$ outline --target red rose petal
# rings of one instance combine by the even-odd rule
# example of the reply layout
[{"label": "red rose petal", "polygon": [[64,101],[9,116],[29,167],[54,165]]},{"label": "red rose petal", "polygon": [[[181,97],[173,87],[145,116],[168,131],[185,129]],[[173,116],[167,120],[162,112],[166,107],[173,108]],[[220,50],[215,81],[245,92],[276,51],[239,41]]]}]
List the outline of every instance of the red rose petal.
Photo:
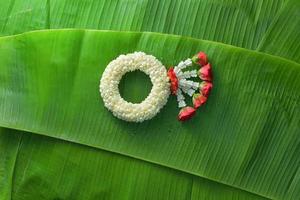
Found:
[{"label": "red rose petal", "polygon": [[185,121],[191,118],[195,115],[196,111],[197,110],[192,107],[187,106],[187,107],[182,108],[179,113],[178,118],[179,121]]}]

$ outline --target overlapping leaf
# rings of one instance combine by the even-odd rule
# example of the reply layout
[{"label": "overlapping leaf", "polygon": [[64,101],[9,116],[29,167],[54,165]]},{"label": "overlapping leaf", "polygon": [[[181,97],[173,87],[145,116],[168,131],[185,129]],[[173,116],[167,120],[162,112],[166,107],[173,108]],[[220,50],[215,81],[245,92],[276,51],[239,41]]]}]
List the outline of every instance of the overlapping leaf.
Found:
[{"label": "overlapping leaf", "polygon": [[299,14],[300,6],[298,0],[270,0],[266,1],[256,0],[201,0],[197,1],[193,0],[142,0],[138,1],[118,0],[88,0],[84,1],[80,0],[9,0],[11,1],[0,1],[0,31],[1,35],[9,35],[37,29],[76,28],[119,30],[128,31],[144,31],[159,32],[189,36],[197,38],[215,41],[255,50],[255,49],[284,57],[299,62],[300,56],[299,50],[300,38],[299,27],[300,19]]},{"label": "overlapping leaf", "polygon": [[221,184],[174,170],[116,154],[80,145],[75,145],[71,143],[59,140],[39,136],[32,134],[18,132],[6,129],[2,129],[0,135],[1,147],[7,147],[3,149],[11,149],[5,154],[1,155],[0,159],[6,159],[9,161],[14,158],[12,148],[19,151],[16,161],[9,162],[5,162],[6,170],[1,165],[0,168],[6,173],[12,169],[15,171],[12,179],[7,173],[5,182],[13,183],[13,188],[8,184],[2,185],[5,187],[0,187],[1,195],[0,199],[72,199],[76,200],[85,199],[168,199],[177,200],[188,199],[247,199],[251,200],[256,199],[265,199],[265,198]]},{"label": "overlapping leaf", "polygon": [[[29,131],[119,153],[204,177],[266,196],[275,198],[292,197],[299,195],[299,183],[297,176],[299,165],[299,109],[300,65],[290,61],[216,43],[161,34],[88,31],[64,31],[36,32],[13,37],[1,38],[0,43],[1,67],[0,126]],[[101,74],[108,62],[120,54],[140,50],[157,56],[167,67],[201,49],[207,52],[214,67],[215,87],[207,105],[200,111],[197,117],[188,123],[182,124],[176,121],[177,108],[175,99],[171,98],[165,109],[153,120],[141,124],[127,123],[115,118],[105,109],[99,96],[98,85]],[[129,81],[128,87],[144,87],[143,84],[131,86]],[[140,83],[145,80],[140,77]]]}]

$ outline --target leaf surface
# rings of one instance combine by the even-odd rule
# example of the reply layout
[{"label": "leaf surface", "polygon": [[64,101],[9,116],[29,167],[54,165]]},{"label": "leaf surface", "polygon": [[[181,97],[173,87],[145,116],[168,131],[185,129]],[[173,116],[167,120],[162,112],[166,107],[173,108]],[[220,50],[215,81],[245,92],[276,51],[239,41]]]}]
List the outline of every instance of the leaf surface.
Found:
[{"label": "leaf surface", "polygon": [[[299,129],[300,111],[299,106],[300,68],[299,64],[284,59],[218,43],[176,36],[150,33],[70,30],[56,30],[29,33],[0,39],[0,81],[0,125],[6,127],[45,135],[121,154],[209,179],[271,198],[299,197],[299,141]],[[214,75],[214,89],[206,105],[200,110],[195,118],[185,124],[176,121],[177,110],[175,98],[171,97],[167,105],[157,117],[147,122],[139,124],[127,123],[113,117],[111,113],[104,107],[98,91],[99,79],[107,64],[119,54],[141,51],[154,55],[167,66],[172,65],[200,50],[207,52],[212,63]],[[128,87],[150,87],[143,84],[129,86],[136,81],[128,80]],[[135,77],[142,83],[146,77]]]},{"label": "leaf surface", "polygon": [[[10,154],[4,157],[14,161],[12,165],[10,162],[2,162],[1,168],[13,169],[12,174],[6,174],[4,177],[7,181],[4,188],[2,186],[0,199],[32,200],[37,199],[72,199],[76,200],[87,199],[157,199],[168,199],[172,200],[195,199],[228,199],[263,200],[263,197],[241,190],[212,181],[178,171],[125,156],[89,147],[60,140],[28,133],[1,128],[0,139],[8,144],[4,146],[0,145],[1,152],[9,152],[8,149],[17,149],[14,155]],[[7,186],[11,187],[7,191],[3,191]]]},{"label": "leaf surface", "polygon": [[300,10],[299,0],[269,0],[265,1],[257,0],[165,0],[141,0],[137,1],[119,0],[103,1],[105,0],[44,0],[4,0],[0,2],[0,35],[10,35],[33,30],[71,28],[134,31],[140,31],[159,32],[179,35],[214,41],[254,50],[257,50],[280,56],[299,62],[300,56],[299,46],[300,30],[299,26],[300,20],[299,14]]}]

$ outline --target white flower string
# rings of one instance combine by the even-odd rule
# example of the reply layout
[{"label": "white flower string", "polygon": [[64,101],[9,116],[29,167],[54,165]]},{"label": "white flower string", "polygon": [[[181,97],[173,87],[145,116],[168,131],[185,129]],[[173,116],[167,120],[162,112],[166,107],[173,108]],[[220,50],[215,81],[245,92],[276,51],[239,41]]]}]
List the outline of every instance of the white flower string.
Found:
[{"label": "white flower string", "polygon": [[193,64],[192,60],[189,58],[184,61],[181,61],[178,65],[174,67],[174,72],[176,76],[179,83],[179,86],[176,93],[177,93],[177,97],[178,105],[179,108],[185,107],[186,105],[185,99],[182,93],[183,92],[189,95],[189,96],[193,96],[193,95],[199,87],[199,83],[193,81],[187,80],[188,78],[197,77],[197,72],[196,70],[188,71],[181,71],[183,70],[190,66],[194,65]]},{"label": "white flower string", "polygon": [[[125,55],[121,55],[116,59],[109,63],[102,76],[100,83],[100,92],[104,102],[104,104],[108,109],[112,111],[113,115],[123,120],[131,122],[141,122],[150,119],[155,116],[166,103],[170,93],[169,87],[169,80],[166,69],[161,62],[157,60],[154,56],[148,55],[142,52],[137,52]],[[119,92],[118,85],[123,75],[126,73],[135,70],[140,70],[147,74],[150,78],[153,85],[150,93],[145,100],[140,103],[131,103],[124,100],[121,96]]]}]

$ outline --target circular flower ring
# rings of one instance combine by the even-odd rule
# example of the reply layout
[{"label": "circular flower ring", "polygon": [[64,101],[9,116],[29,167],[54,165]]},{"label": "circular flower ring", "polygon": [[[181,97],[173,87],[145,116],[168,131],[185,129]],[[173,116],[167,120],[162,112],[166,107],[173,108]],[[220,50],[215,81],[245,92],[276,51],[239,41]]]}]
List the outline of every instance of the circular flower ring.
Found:
[{"label": "circular flower ring", "polygon": [[[121,55],[117,58],[109,63],[104,72],[100,81],[100,92],[104,102],[104,104],[111,112],[112,110],[113,115],[123,120],[133,122],[141,122],[150,119],[156,115],[160,110],[167,102],[170,92],[170,85],[169,80],[166,69],[161,62],[151,55],[147,55],[142,52],[137,52],[125,55]],[[121,96],[119,92],[118,86],[121,79],[124,74],[136,70],[141,70],[150,77],[153,86],[148,96],[140,103],[133,103],[125,101]]]}]

